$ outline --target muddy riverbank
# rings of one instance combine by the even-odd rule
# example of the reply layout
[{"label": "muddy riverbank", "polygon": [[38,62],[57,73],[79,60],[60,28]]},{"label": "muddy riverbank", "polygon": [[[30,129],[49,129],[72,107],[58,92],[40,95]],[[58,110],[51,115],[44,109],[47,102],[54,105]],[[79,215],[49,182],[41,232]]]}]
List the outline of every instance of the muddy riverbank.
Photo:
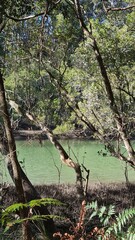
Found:
[{"label": "muddy riverbank", "polygon": [[[31,130],[14,130],[14,136],[16,140],[23,140],[32,139],[43,140],[47,139],[47,137],[45,133],[43,131],[39,130],[33,130],[29,129]],[[80,130],[73,130],[75,131],[70,131],[66,133],[55,134],[55,135],[57,138],[58,139],[80,139],[89,140],[93,140],[93,138],[91,134],[89,133],[91,132]]]}]

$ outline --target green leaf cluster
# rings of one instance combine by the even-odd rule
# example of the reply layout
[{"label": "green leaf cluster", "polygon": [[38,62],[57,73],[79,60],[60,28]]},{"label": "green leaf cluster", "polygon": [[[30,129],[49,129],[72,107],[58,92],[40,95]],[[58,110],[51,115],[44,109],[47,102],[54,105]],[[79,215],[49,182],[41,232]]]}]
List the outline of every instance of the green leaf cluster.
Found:
[{"label": "green leaf cluster", "polygon": [[86,206],[86,211],[90,212],[87,224],[92,223],[93,220],[98,217],[100,224],[96,226],[99,228],[104,229],[104,233],[103,236],[99,233],[97,237],[97,239],[105,240],[110,239],[113,237],[119,239],[125,240],[129,239],[130,240],[134,240],[135,236],[135,221],[134,223],[135,217],[135,208],[126,209],[117,215],[116,213],[115,206],[113,205],[107,206],[103,206],[99,207],[97,201],[94,201],[87,205]]}]

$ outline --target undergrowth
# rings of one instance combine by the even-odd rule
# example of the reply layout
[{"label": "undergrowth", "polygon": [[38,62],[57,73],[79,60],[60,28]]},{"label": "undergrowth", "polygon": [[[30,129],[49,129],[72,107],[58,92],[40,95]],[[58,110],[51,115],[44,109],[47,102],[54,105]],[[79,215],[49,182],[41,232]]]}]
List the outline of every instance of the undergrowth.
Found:
[{"label": "undergrowth", "polygon": [[[85,201],[83,201],[81,207],[79,220],[75,226],[74,226],[70,229],[70,233],[66,233],[62,234],[58,232],[53,235],[59,237],[60,240],[113,240],[135,240],[135,208],[128,209],[124,210],[120,213],[117,216],[114,205],[110,205],[109,207],[104,206],[98,207],[98,205],[97,201],[88,204],[87,205]],[[88,227],[92,224],[93,226],[90,231],[87,231]]]},{"label": "undergrowth", "polygon": [[[61,240],[135,240],[135,218],[134,195],[134,188],[130,189],[130,193],[122,184],[122,188],[119,188],[113,185],[113,189],[102,186],[100,186],[100,190],[91,189],[91,194],[88,198],[88,202],[82,201],[81,206],[78,199],[77,199],[75,190],[72,188],[69,192],[69,186],[65,185],[59,185],[59,187],[53,186],[46,186],[46,189],[40,186],[42,196],[46,193],[49,198],[44,198],[40,200],[35,200],[23,205],[21,204],[12,204],[8,207],[2,207],[1,224],[1,229],[2,231],[0,237],[1,240],[21,240],[21,223],[24,221],[30,221],[33,225],[35,229],[34,236],[34,240],[45,239],[45,230],[43,227],[43,221],[48,217],[53,217],[57,228],[54,238]],[[48,206],[51,213],[49,216],[39,215],[33,211],[35,205],[41,206],[44,204]],[[24,219],[20,219],[16,213],[21,207],[29,209],[29,213],[28,217]],[[58,199],[60,200],[54,200],[53,197]],[[62,206],[61,202],[65,203]],[[7,198],[6,194],[5,196],[6,200]],[[99,201],[95,201],[96,198]],[[51,189],[52,193],[49,192]]]},{"label": "undergrowth", "polygon": [[[107,206],[103,206],[99,207],[97,201],[94,201],[88,204],[85,200],[82,202],[78,221],[75,225],[71,224],[69,231],[64,233],[56,232],[52,237],[62,240],[91,240],[89,239],[98,240],[135,240],[135,208],[126,209],[117,215],[115,209],[114,205]],[[23,204],[21,203],[16,203],[8,207],[1,212],[1,224],[4,229],[3,234],[1,234],[1,240],[7,232],[16,224],[20,224],[25,221],[29,221],[33,222],[38,229],[39,233],[36,239],[45,239],[45,229],[43,232],[42,225],[42,221],[49,217],[54,218],[59,218],[58,216],[52,215],[39,215],[36,212],[32,211],[35,207],[45,205],[43,206],[50,205],[56,205],[60,206],[61,202],[55,199],[51,199],[45,198],[47,199],[43,199],[33,200],[28,203]],[[28,208],[29,212],[28,217],[21,219],[18,215],[18,219],[16,216],[16,212],[24,208]],[[89,230],[88,230],[90,226],[94,226]]]}]

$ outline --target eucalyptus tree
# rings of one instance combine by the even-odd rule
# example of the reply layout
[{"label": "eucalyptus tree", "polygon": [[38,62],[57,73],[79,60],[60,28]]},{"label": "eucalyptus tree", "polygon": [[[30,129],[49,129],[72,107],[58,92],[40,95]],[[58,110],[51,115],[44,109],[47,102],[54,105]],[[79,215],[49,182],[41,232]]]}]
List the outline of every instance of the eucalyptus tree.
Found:
[{"label": "eucalyptus tree", "polygon": [[[97,62],[101,75],[102,84],[104,88],[106,99],[108,101],[108,105],[112,119],[113,119],[115,130],[117,134],[123,143],[127,152],[128,156],[128,158],[125,157],[121,152],[119,147],[118,146],[118,151],[116,153],[116,149],[112,148],[110,149],[110,144],[109,146],[107,141],[107,146],[111,152],[115,155],[119,157],[119,159],[123,160],[127,162],[134,168],[135,164],[135,153],[132,145],[130,139],[129,141],[128,132],[128,120],[129,119],[125,118],[124,107],[121,112],[121,110],[123,102],[120,93],[120,97],[117,93],[117,96],[112,86],[113,82],[111,76],[109,76],[109,69],[102,55],[102,49],[100,45],[99,45],[95,35],[93,31],[92,24],[89,29],[86,24],[85,21],[84,14],[79,1],[75,1],[74,5],[76,13],[80,23],[80,25],[85,35],[90,42],[89,45],[93,50],[95,55],[95,58]],[[116,80],[119,85],[119,82],[123,82],[123,78],[118,78],[114,71],[112,74],[115,74]],[[102,140],[106,140],[106,134],[104,131],[104,127],[103,130]],[[118,65],[116,62],[115,66],[117,67]],[[124,75],[124,81],[125,79],[128,81]],[[134,39],[132,35],[132,40],[135,40]],[[128,111],[128,114],[130,114],[130,111]],[[133,66],[133,63],[130,64]],[[131,53],[132,49],[130,49]],[[123,65],[125,66],[125,62]],[[119,96],[119,100],[117,99]],[[97,115],[96,118],[98,119]],[[117,37],[116,40],[117,42]],[[120,50],[119,53],[120,55]]]},{"label": "eucalyptus tree", "polygon": [[[85,10],[86,5],[77,1],[61,2],[61,13],[57,19],[58,23],[59,37],[63,37],[65,30],[64,24],[66,17],[69,20],[64,11],[68,2],[72,12],[70,20],[74,19],[78,19],[77,28],[81,27],[79,32],[83,34],[82,35],[80,46],[78,49],[70,45],[70,49],[72,48],[73,52],[68,59],[68,61],[64,59],[64,70],[62,73],[62,63],[58,69],[52,62],[48,64],[46,62],[44,65],[54,84],[57,88],[61,89],[61,93],[69,107],[70,107],[80,120],[84,122],[105,145],[112,155],[128,163],[134,168],[135,161],[134,156],[134,150],[131,141],[131,136],[133,136],[132,127],[134,124],[134,96],[133,92],[134,84],[134,47],[133,49],[134,35],[133,19],[134,13],[134,5],[129,6],[122,3],[121,7],[115,3],[113,7],[107,7],[103,4],[104,13],[112,11],[112,13],[104,19],[100,17],[94,20],[89,18],[89,14]],[[126,157],[120,147],[120,143],[123,143],[129,157]],[[117,147],[113,143],[112,139],[117,139]],[[122,12],[118,13],[123,10],[129,10],[126,15]]]},{"label": "eucalyptus tree", "polygon": [[[134,150],[130,140],[130,135],[134,119],[133,104],[134,98],[133,91],[134,81],[129,81],[134,73],[134,62],[132,42],[134,41],[134,34],[128,35],[129,29],[131,34],[133,30],[133,6],[124,5],[119,6],[116,2],[112,2],[114,6],[109,7],[103,2],[101,11],[97,1],[90,2],[91,9],[87,1],[74,1],[58,1],[46,2],[45,9],[42,1],[32,3],[30,10],[32,14],[26,17],[26,12],[19,15],[13,11],[9,12],[7,8],[3,12],[4,25],[9,18],[6,32],[10,26],[13,34],[7,34],[6,46],[8,50],[5,58],[8,69],[6,72],[7,80],[7,89],[14,92],[8,92],[9,99],[14,100],[24,108],[24,113],[33,113],[40,125],[53,123],[52,118],[58,118],[54,121],[54,125],[60,123],[76,116],[81,121],[92,131],[95,137],[100,139],[109,150],[111,154],[128,163],[134,168]],[[119,142],[123,142],[127,152],[128,158],[123,154],[120,148]],[[123,9],[131,11],[125,15],[118,11]],[[118,144],[116,148],[113,143],[113,138],[117,139]],[[48,115],[51,109],[51,115],[49,119],[44,114]],[[125,40],[121,37],[124,32]],[[15,65],[11,64],[14,59]],[[109,11],[110,15],[106,16]],[[15,80],[12,82],[13,76]],[[12,21],[15,21],[13,26]]]},{"label": "eucalyptus tree", "polygon": [[[113,21],[107,19],[104,23],[100,23],[98,20],[92,21],[93,29],[93,34],[96,39],[101,50],[102,56],[111,84],[111,88],[113,91],[114,98],[117,103],[118,111],[122,119],[123,123],[123,128],[126,132],[127,136],[127,139],[131,139],[134,135],[134,131],[133,127],[134,123],[134,96],[133,92],[134,86],[134,49],[133,45],[134,39],[134,35],[132,34],[133,30],[132,25],[133,17],[133,13],[127,15],[126,21],[129,23],[130,18],[130,25],[125,23],[121,26],[112,25]],[[72,80],[73,82],[75,77],[79,79],[75,82],[78,84],[78,88],[85,89],[82,93],[81,97],[84,101],[80,101],[79,106],[83,112],[95,128],[106,141],[113,143],[112,139],[117,139],[121,141],[118,129],[115,124],[114,118],[110,106],[110,99],[108,102],[108,98],[101,75],[100,70],[95,60],[95,57],[92,51],[91,46],[91,42],[88,37],[85,43],[81,43],[75,54],[71,57],[72,61]],[[77,87],[74,81],[74,90]],[[129,36],[129,29],[132,30]],[[96,130],[94,135],[98,135]],[[113,146],[112,145],[110,149],[111,151]],[[76,68],[78,73],[76,75]],[[80,71],[80,78],[78,77]],[[117,19],[117,24],[119,23]]]},{"label": "eucalyptus tree", "polygon": [[[134,28],[132,24],[134,12],[128,13],[125,18],[122,13],[121,20],[116,14],[109,19],[109,17],[102,22],[97,19],[94,21],[87,18],[84,10],[83,3],[81,6],[79,1],[75,1],[71,3],[75,10],[76,17],[79,19],[80,25],[86,38],[85,42],[81,43],[82,49],[80,48],[81,54],[76,58],[77,68],[78,66],[89,74],[85,79],[87,86],[86,92],[88,96],[84,96],[84,101],[80,105],[83,110],[85,100],[88,102],[87,109],[87,114],[83,112],[83,117],[86,116],[90,121],[93,128],[91,128],[100,139],[104,142],[106,146],[112,154],[122,160],[126,161],[134,168],[134,150],[129,137],[134,120],[134,98],[133,94],[134,78],[134,47],[133,49],[134,35],[132,32]],[[111,137],[115,137],[123,143],[127,151],[128,157],[127,159],[122,153],[119,146],[117,150],[113,145]],[[79,57],[83,59],[79,64]],[[95,94],[91,87],[93,85],[95,92]],[[93,116],[93,121],[91,121],[91,116]],[[73,55],[73,61],[76,59]],[[91,96],[94,94],[95,99]],[[131,32],[129,36],[129,28]],[[90,74],[93,70],[94,74]],[[93,50],[94,55],[93,55],[91,50]],[[125,37],[123,39],[123,32]]]},{"label": "eucalyptus tree", "polygon": [[[11,6],[10,13],[8,8],[4,8],[3,14],[5,19],[10,19],[8,23],[4,29],[4,33],[7,33],[5,39],[6,54],[4,59],[6,68],[4,67],[4,72],[7,77],[10,73],[9,82],[9,88],[7,81],[6,85],[8,99],[12,97],[20,102],[23,109],[23,115],[25,111],[29,113],[31,111],[43,121],[47,119],[43,116],[47,113],[43,109],[45,106],[45,98],[48,99],[52,94],[52,87],[48,97],[47,92],[45,88],[47,85],[47,77],[42,78],[41,66],[42,56],[46,57],[46,51],[48,59],[54,60],[52,55],[53,49],[51,47],[51,54],[47,51],[49,48],[50,42],[55,39],[50,38],[50,32],[44,40],[48,42],[47,48],[43,42],[43,34],[45,34],[44,25],[47,29],[48,22],[48,18],[46,23],[45,21],[46,17],[46,13],[49,12],[55,3],[50,4],[46,3],[45,10],[30,16],[26,16],[27,12],[21,9],[19,4],[15,9],[14,5],[10,6],[10,1],[8,7],[10,8]],[[10,172],[12,179],[16,179],[14,170],[15,164],[18,166],[17,175],[18,173],[18,178],[16,182],[16,186],[19,196],[21,196],[18,186],[22,189],[24,196],[24,200],[28,201],[31,198],[35,198],[39,197],[29,180],[22,170],[18,162],[16,154],[16,149],[8,112],[4,113],[3,110],[4,115],[2,115],[4,120],[4,116],[7,116],[9,124],[8,129],[12,135],[9,142],[7,137],[8,149],[6,150],[10,151],[11,157],[13,152],[15,156],[14,158],[8,159],[8,165]],[[80,168],[79,164],[75,164],[68,156],[64,150],[56,140],[55,138],[52,138],[55,146],[59,147],[61,157],[65,162],[68,165],[74,168],[77,174],[77,180],[82,186],[82,180]],[[49,230],[48,235],[50,235],[54,228],[53,226],[53,222],[50,218],[45,225]],[[39,36],[39,40],[35,35],[33,37],[32,32],[35,27],[37,30],[37,37]],[[35,7],[42,8],[44,4],[35,2]],[[44,127],[49,136],[51,136],[47,128]],[[33,11],[33,5],[31,5],[31,9],[29,9],[30,12]],[[9,143],[13,146],[11,150],[9,147]],[[38,98],[38,94],[42,96],[36,101],[37,97]],[[36,21],[34,20],[35,16],[39,17]],[[46,208],[45,210],[45,214],[49,214]],[[31,68],[36,68],[35,73]],[[1,74],[1,82],[3,82],[3,78]],[[61,49],[58,48],[58,54]],[[27,20],[31,21],[30,25]],[[16,24],[12,24],[15,20]],[[33,82],[33,78],[37,80]],[[49,114],[51,108],[49,106]],[[56,98],[54,95],[53,97],[55,100]],[[56,103],[54,104],[55,108],[56,108]],[[32,97],[36,94],[35,98]],[[22,81],[19,81],[21,77]],[[6,105],[5,109],[6,111],[7,107]],[[5,124],[5,130],[7,127]],[[24,12],[25,16],[23,18]],[[9,166],[11,164],[11,169]],[[29,114],[25,115],[30,116]],[[12,168],[13,170],[13,175],[12,172]],[[43,208],[42,211],[43,214]]]},{"label": "eucalyptus tree", "polygon": [[[65,42],[70,43],[68,47],[70,54],[66,54],[65,58],[61,59],[55,50],[53,55],[57,56],[57,61],[53,61],[50,57],[48,62],[44,57],[42,61],[43,66],[50,77],[50,81],[59,89],[68,107],[74,112],[77,117],[87,125],[94,134],[97,137],[103,142],[112,155],[128,163],[134,168],[135,161],[134,156],[134,150],[131,142],[132,128],[134,121],[134,97],[133,93],[134,83],[134,50],[133,46],[134,38],[134,27],[133,23],[134,9],[134,5],[129,5],[126,3],[117,4],[115,1],[112,7],[106,6],[104,2],[102,5],[104,13],[104,18],[101,17],[101,14],[97,14],[94,20],[87,10],[87,5],[85,1],[80,3],[80,1],[62,1],[58,8],[60,12],[55,20],[55,28],[52,32],[54,40],[53,47],[57,45],[57,41],[61,47],[60,40],[66,46]],[[79,47],[69,40],[76,36],[75,31],[71,31],[70,27],[70,23],[74,27],[73,20],[74,19],[76,28],[79,30],[79,39],[78,41]],[[120,143],[123,143],[129,157],[126,157],[120,147]],[[113,143],[112,139],[117,139],[117,147]],[[105,17],[105,14],[112,11],[110,15]],[[129,11],[126,15],[122,12],[125,10]],[[69,9],[69,13],[65,13],[65,9]],[[66,33],[70,34],[65,39]],[[68,28],[71,32],[68,33]],[[123,39],[123,33],[125,37]],[[63,52],[65,50],[63,46]]]},{"label": "eucalyptus tree", "polygon": [[[75,118],[74,114],[89,127],[95,136],[105,143],[111,154],[129,163],[134,167],[134,151],[129,139],[134,120],[133,105],[134,97],[132,92],[134,81],[129,81],[130,77],[133,77],[134,72],[133,63],[134,63],[132,42],[134,41],[134,35],[129,36],[128,32],[130,28],[132,33],[133,25],[134,6],[127,3],[122,3],[111,2],[111,6],[107,5],[103,2],[101,6],[95,1],[91,2],[90,5],[85,1],[81,2],[77,1],[60,1],[47,18],[39,18],[34,27],[38,33],[32,32],[32,21],[29,27],[27,23],[23,29],[28,29],[28,35],[26,31],[19,33],[24,36],[18,41],[26,48],[18,47],[23,50],[24,58],[28,57],[29,65],[29,76],[32,72],[32,78],[38,78],[37,72],[33,70],[38,66],[40,79],[45,82],[50,81],[50,98],[54,105],[51,112],[56,113],[57,118],[66,121],[66,119]],[[42,92],[39,93],[37,101],[31,98],[26,96],[25,101],[30,103],[34,100],[34,104],[26,107],[27,110],[31,109],[35,115],[46,122],[44,115],[46,112],[42,109],[48,109],[48,104],[45,108],[45,98],[46,94],[44,90],[45,85],[41,85]],[[129,155],[129,159],[122,154],[119,144],[122,140]],[[39,91],[34,88],[35,80],[28,88],[26,79],[26,89],[31,88],[31,97],[34,89],[36,98]],[[118,138],[118,147],[112,144],[112,138]],[[72,115],[65,107],[65,103],[73,113]],[[128,14],[123,13],[122,9],[129,10]],[[40,80],[38,79],[36,84],[40,86]],[[19,77],[23,79],[23,74],[26,75],[25,72]],[[121,37],[124,32],[125,40]],[[106,13],[110,13],[110,15],[106,17]],[[58,119],[56,123],[62,123]],[[26,40],[24,35],[29,37]],[[54,114],[50,116],[54,119]],[[62,108],[58,107],[62,104]],[[64,112],[63,116],[60,112]],[[25,63],[25,60],[20,63]]]},{"label": "eucalyptus tree", "polygon": [[[32,200],[30,199],[40,198],[39,194],[38,194],[25,174],[21,168],[18,161],[16,151],[16,146],[11,125],[10,117],[8,109],[8,105],[6,99],[5,89],[4,84],[4,75],[7,71],[6,66],[7,68],[7,63],[4,59],[6,55],[4,45],[3,43],[3,48],[1,52],[2,53],[1,57],[0,76],[0,112],[2,120],[4,125],[5,130],[5,134],[3,137],[1,134],[1,142],[0,146],[2,154],[6,155],[6,158],[8,162],[8,168],[15,185],[18,196],[18,200],[21,202]],[[6,33],[5,29],[8,24],[13,28],[13,24],[12,20],[17,21],[20,17],[19,21],[24,21],[27,19],[27,14],[29,14],[28,19],[36,16],[31,15],[36,9],[33,10],[33,2],[23,1],[19,2],[13,1],[2,1],[0,5],[0,33],[5,42],[4,36],[5,38]],[[45,222],[46,232],[48,237],[52,239],[52,232],[54,232],[54,224],[52,219],[48,218]],[[31,234],[28,223],[25,222],[23,225],[23,239],[31,239]],[[40,208],[36,209],[39,211],[42,211],[42,214],[48,215],[49,213],[47,209],[43,207],[42,209]],[[26,217],[28,213],[22,210],[20,213],[22,217]],[[48,9],[48,5],[44,12],[37,13],[37,15],[43,15]],[[13,38],[11,35],[11,44],[13,44]],[[8,54],[11,55],[10,48]]]}]

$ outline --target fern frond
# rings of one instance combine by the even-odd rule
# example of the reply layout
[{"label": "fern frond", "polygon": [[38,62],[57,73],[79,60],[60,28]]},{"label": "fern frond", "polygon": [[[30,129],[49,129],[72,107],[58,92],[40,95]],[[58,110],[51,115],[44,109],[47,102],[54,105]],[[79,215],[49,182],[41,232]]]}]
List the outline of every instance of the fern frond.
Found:
[{"label": "fern frond", "polygon": [[[1,220],[2,225],[5,225],[7,223],[10,225],[8,226],[7,226],[6,230],[10,227],[16,223],[21,223],[23,221],[30,220],[29,218],[25,219],[22,219],[11,221],[13,217],[11,216],[14,214],[24,208],[31,208],[43,206],[50,205],[56,205],[58,206],[63,205],[60,201],[55,199],[49,198],[44,198],[40,199],[32,200],[30,202],[26,203],[17,203],[13,204],[5,209],[2,213]],[[36,216],[37,219],[37,215],[32,216],[31,218],[35,216]],[[32,220],[34,220],[33,218]],[[47,219],[47,216],[46,217]]]},{"label": "fern frond", "polygon": [[93,201],[88,205],[86,205],[86,210],[90,209],[97,210],[98,208],[98,206],[97,201]]},{"label": "fern frond", "polygon": [[43,199],[31,200],[27,205],[27,206],[33,208],[34,207],[44,205],[42,206],[51,205],[57,205],[58,206],[63,205],[60,201],[55,199],[49,198],[41,198]]},{"label": "fern frond", "polygon": [[5,233],[12,227],[16,224],[20,224],[26,221],[39,221],[43,220],[41,221],[46,220],[51,218],[54,219],[62,219],[60,220],[66,219],[56,215],[33,215],[33,216],[21,219],[19,219],[12,221],[8,222],[6,228],[5,227],[4,233]]},{"label": "fern frond", "polygon": [[103,217],[104,214],[106,210],[106,207],[104,206],[100,208],[99,217],[99,218]]},{"label": "fern frond", "polygon": [[27,204],[20,203],[17,203],[13,204],[5,209],[4,212],[5,214],[9,214],[20,210],[24,208],[25,207],[27,207]]},{"label": "fern frond", "polygon": [[115,206],[114,205],[110,205],[108,211],[108,215],[111,216],[115,214],[116,213],[115,208]]},{"label": "fern frond", "polygon": [[50,205],[62,205],[62,203],[58,200],[50,198],[41,198],[43,199],[39,199],[31,200],[30,202],[23,204],[25,203],[16,203],[8,207],[4,210],[4,215],[6,214],[15,213],[15,212],[27,207],[31,207],[32,208],[38,206],[36,207],[40,206],[45,205],[43,206]]},{"label": "fern frond", "polygon": [[[118,232],[121,232],[122,231],[122,227],[124,227],[129,221],[130,220],[135,216],[135,208],[129,208],[131,209],[127,209],[123,211],[121,212],[123,213],[119,213],[118,217],[116,217],[116,221],[106,230],[105,236],[108,237],[109,237],[112,232],[114,232],[117,237]],[[135,235],[133,232],[134,238],[135,240]],[[129,234],[131,234],[131,238],[132,236],[131,231]],[[126,238],[129,239],[129,238],[130,237]]]}]

